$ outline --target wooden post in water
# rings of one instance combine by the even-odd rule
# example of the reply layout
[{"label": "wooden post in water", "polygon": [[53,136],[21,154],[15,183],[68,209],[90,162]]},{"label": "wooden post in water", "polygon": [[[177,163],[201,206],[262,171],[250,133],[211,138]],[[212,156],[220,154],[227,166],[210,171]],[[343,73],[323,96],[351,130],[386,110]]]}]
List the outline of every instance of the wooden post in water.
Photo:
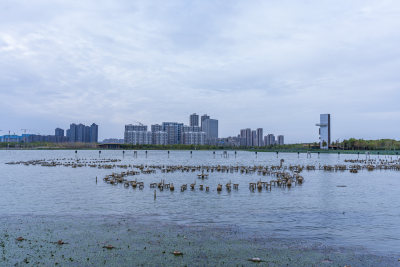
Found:
[{"label": "wooden post in water", "polygon": [[156,190],[154,190],[154,200],[156,200]]},{"label": "wooden post in water", "polygon": [[170,155],[170,151],[168,151],[167,155],[168,153],[168,159]]}]

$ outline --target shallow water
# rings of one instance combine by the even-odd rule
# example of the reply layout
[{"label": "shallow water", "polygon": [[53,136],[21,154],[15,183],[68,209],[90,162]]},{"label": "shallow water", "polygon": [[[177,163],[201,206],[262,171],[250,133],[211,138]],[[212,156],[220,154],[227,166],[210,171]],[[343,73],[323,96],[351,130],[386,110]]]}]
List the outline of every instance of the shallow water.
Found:
[{"label": "shallow water", "polygon": [[[126,171],[122,169],[109,170],[85,167],[81,168],[13,165],[6,165],[5,162],[41,159],[80,158],[99,159],[98,151],[67,151],[4,151],[0,152],[0,215],[3,219],[8,217],[13,219],[40,216],[57,216],[58,223],[69,217],[95,218],[121,216],[155,224],[188,225],[198,227],[234,227],[250,237],[259,236],[271,238],[301,240],[312,244],[316,243],[334,247],[347,248],[365,253],[387,256],[396,256],[400,251],[400,171],[361,171],[356,174],[345,172],[302,171],[306,183],[290,188],[272,188],[273,191],[249,192],[248,183],[272,178],[251,174],[229,173],[209,173],[209,178],[204,181],[197,179],[196,173],[177,172],[169,173],[141,174],[135,178],[146,183],[143,190],[125,189],[122,185],[112,186],[103,182],[102,178],[110,173]],[[133,151],[127,151],[123,157],[122,151],[105,150],[101,153],[100,158],[118,158],[122,160],[119,164],[212,165],[279,165],[280,159],[285,159],[284,165],[295,164],[311,165],[344,164],[343,159],[356,159],[358,155],[314,154],[308,159],[305,154],[275,153],[258,153],[238,151],[236,157],[230,150],[228,158],[222,157],[222,152],[217,151],[215,157],[212,151],[193,151],[192,158],[189,151],[171,151],[169,157],[166,151],[148,151],[147,158],[144,151],[138,151],[138,158],[133,158]],[[154,201],[153,189],[149,189],[149,183],[161,180],[175,183],[176,191],[157,191],[157,197]],[[196,190],[180,192],[179,185],[194,182],[210,186],[210,192]],[[223,184],[229,181],[240,184],[238,191],[216,193],[217,183]],[[336,187],[343,184],[347,187]],[[98,183],[94,182],[97,175]],[[360,155],[360,159],[366,158]]]}]

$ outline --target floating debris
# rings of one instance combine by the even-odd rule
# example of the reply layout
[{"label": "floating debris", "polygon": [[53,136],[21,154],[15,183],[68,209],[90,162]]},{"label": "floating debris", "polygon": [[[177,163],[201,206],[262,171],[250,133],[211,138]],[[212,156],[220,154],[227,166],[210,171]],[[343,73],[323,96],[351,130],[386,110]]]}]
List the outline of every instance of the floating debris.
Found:
[{"label": "floating debris", "polygon": [[252,258],[248,259],[248,261],[260,263],[258,262],[264,262],[264,261],[257,257]]},{"label": "floating debris", "polygon": [[59,240],[58,239],[57,244],[60,245],[69,244],[61,240]]},{"label": "floating debris", "polygon": [[172,253],[176,256],[183,256],[183,253],[179,251],[176,251],[176,250]]}]

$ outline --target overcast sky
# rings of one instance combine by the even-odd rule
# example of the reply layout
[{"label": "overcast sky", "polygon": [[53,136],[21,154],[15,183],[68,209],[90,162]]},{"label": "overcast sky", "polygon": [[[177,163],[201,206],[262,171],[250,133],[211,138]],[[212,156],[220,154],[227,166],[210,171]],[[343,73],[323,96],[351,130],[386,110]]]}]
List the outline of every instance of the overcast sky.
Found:
[{"label": "overcast sky", "polygon": [[33,133],[53,134],[55,127],[68,128],[70,123],[99,124],[99,139],[123,136],[124,125],[138,121],[148,125],[165,121],[188,122],[190,113],[207,114],[219,120],[219,137],[237,135],[241,128],[264,128],[265,133],[284,134],[287,142],[318,141],[318,123],[320,113],[331,113],[333,140],[351,137],[366,138],[400,138],[400,1],[340,0],[331,1],[317,0],[209,1],[205,0],[109,1],[1,0],[0,5],[0,121],[0,136],[10,130],[19,134],[23,128]]}]

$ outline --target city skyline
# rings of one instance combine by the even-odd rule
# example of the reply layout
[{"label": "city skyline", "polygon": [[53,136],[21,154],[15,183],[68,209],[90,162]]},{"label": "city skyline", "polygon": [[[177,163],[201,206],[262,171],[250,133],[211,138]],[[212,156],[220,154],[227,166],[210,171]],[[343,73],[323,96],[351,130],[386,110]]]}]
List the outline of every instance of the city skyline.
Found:
[{"label": "city skyline", "polygon": [[160,145],[171,144],[184,144],[195,145],[216,144],[225,139],[232,145],[237,145],[260,147],[265,144],[272,145],[279,144],[283,145],[283,134],[277,137],[282,137],[280,142],[264,142],[263,140],[268,137],[263,135],[263,128],[258,128],[253,131],[249,128],[240,130],[241,133],[244,130],[251,131],[252,136],[250,142],[244,136],[244,143],[241,135],[221,137],[219,135],[219,121],[206,114],[200,116],[194,113],[189,116],[188,124],[180,122],[163,122],[160,124],[151,124],[150,128],[137,120],[135,124],[125,124],[124,139],[110,137],[106,138],[101,141],[98,140],[98,124],[92,123],[90,127],[83,124],[70,123],[70,129],[55,128],[54,135],[37,135],[29,132],[29,129],[21,129],[25,134],[18,135],[14,133],[7,135],[0,135],[1,142],[5,142],[14,139],[18,142],[68,142],[93,143],[104,142],[104,140],[117,140],[117,144],[121,139],[127,144],[156,144]]},{"label": "city skyline", "polygon": [[207,113],[212,114],[219,119],[220,136],[233,136],[238,129],[263,127],[265,131],[283,133],[287,138],[286,143],[313,142],[319,139],[314,125],[318,118],[316,114],[327,113],[334,114],[334,140],[353,137],[366,139],[399,138],[400,131],[398,101],[400,97],[399,54],[400,3],[396,1],[344,1],[310,3],[261,1],[252,2],[240,1],[215,3],[208,1],[192,3],[176,0],[166,3],[150,1],[118,1],[107,3],[58,1],[22,2],[17,0],[1,2],[0,7],[0,89],[0,135],[26,128],[35,133],[46,134],[52,133],[54,126],[67,125],[70,121],[95,122],[103,127],[99,138],[122,138],[119,130],[132,121],[140,121],[149,125],[155,121],[184,121],[195,109],[199,115]]},{"label": "city skyline", "polygon": [[[175,145],[179,144],[190,145],[218,145],[234,147],[261,147],[279,145],[284,145],[284,135],[280,134],[275,139],[275,135],[270,133],[264,136],[263,128],[258,128],[252,131],[251,128],[241,129],[239,134],[235,136],[227,136],[223,137],[219,136],[219,121],[206,114],[200,116],[194,113],[189,116],[188,124],[180,122],[163,122],[160,124],[153,124],[149,127],[138,121],[134,124],[129,124],[125,125],[124,138],[122,143],[134,145]],[[116,138],[106,139],[113,140],[120,144],[121,140]],[[104,141],[102,143],[108,143]]]},{"label": "city skyline", "polygon": [[195,112],[189,116],[188,123],[165,121],[160,124],[151,124],[150,128],[151,131],[148,130],[148,126],[143,124],[140,122],[136,122],[136,124],[129,124],[125,125],[124,138],[124,144],[141,144],[170,145],[184,144],[189,145],[193,145],[218,144],[218,120],[212,119],[209,115],[205,114],[200,117]]}]

